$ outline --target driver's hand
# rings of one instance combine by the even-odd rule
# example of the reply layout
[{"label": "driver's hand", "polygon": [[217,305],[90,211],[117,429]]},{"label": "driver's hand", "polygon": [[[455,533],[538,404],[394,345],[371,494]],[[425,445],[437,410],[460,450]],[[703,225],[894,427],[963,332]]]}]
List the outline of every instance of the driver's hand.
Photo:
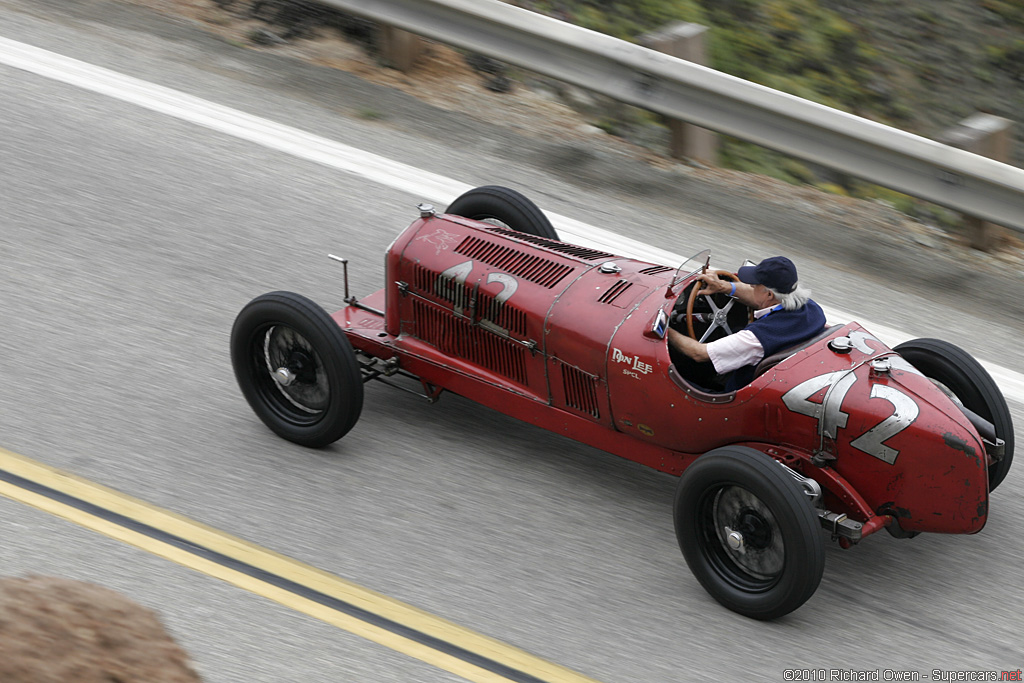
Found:
[{"label": "driver's hand", "polygon": [[699,292],[703,295],[711,295],[723,293],[728,293],[732,291],[732,282],[722,279],[715,273],[704,273],[697,278],[705,284],[705,288]]}]

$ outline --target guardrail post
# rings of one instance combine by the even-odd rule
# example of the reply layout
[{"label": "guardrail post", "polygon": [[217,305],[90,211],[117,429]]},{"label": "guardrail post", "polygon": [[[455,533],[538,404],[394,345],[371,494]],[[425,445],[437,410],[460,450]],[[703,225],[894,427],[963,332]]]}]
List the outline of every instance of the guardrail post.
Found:
[{"label": "guardrail post", "polygon": [[[1008,119],[984,113],[975,113],[939,135],[938,141],[945,144],[1006,163],[1010,161],[1011,130],[1014,123]],[[1004,229],[974,216],[964,216],[970,247],[984,251],[991,251],[996,245]]]},{"label": "guardrail post", "polygon": [[426,48],[426,42],[418,35],[387,25],[380,25],[379,48],[382,61],[388,66],[404,72],[411,70]]},{"label": "guardrail post", "polygon": [[[707,27],[699,24],[683,22],[676,22],[656,31],[641,36],[638,42],[645,47],[700,65],[706,65],[708,60],[706,43]],[[670,119],[669,126],[671,133],[670,155],[676,158],[692,158],[710,165],[717,165],[718,136],[708,130],[680,120]]]}]

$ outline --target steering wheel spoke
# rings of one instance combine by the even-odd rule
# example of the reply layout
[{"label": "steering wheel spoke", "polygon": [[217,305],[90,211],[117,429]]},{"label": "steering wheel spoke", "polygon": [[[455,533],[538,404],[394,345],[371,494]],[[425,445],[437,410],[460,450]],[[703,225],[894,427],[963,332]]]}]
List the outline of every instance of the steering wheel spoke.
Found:
[{"label": "steering wheel spoke", "polygon": [[720,324],[714,321],[701,336],[698,341],[702,343],[706,342],[716,330],[723,329],[727,335],[731,335],[733,333],[729,325],[725,323]]},{"label": "steering wheel spoke", "polygon": [[711,335],[715,330],[722,329],[729,335],[733,333],[728,321],[728,314],[732,307],[732,300],[727,305],[713,312],[713,316],[712,321],[699,340],[703,344]]},{"label": "steering wheel spoke", "polygon": [[[714,297],[724,295],[705,295],[705,302],[710,310],[708,326],[698,337],[694,325],[695,317],[693,313],[694,304],[701,291],[705,288],[703,282],[698,282],[691,290],[687,301],[686,312],[687,331],[690,337],[702,343],[706,343],[717,330],[722,329],[727,336],[734,333],[729,320],[729,316],[737,300],[729,297],[725,303],[720,306]],[[736,281],[736,276],[728,271],[719,270],[714,273],[721,278],[730,281]],[[753,317],[748,313],[748,321]]]}]

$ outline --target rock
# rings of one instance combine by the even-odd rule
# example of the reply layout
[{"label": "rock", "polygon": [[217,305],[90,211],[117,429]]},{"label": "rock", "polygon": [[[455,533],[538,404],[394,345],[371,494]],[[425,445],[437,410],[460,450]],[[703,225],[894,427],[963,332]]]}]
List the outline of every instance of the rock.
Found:
[{"label": "rock", "polygon": [[467,64],[476,71],[482,74],[489,74],[493,75],[504,74],[507,69],[506,65],[499,61],[478,53],[470,53],[464,58]]},{"label": "rock", "polygon": [[916,233],[910,233],[909,237],[912,242],[918,245],[933,249],[937,249],[941,246],[939,242],[933,238],[927,235]]},{"label": "rock", "polygon": [[286,43],[286,40],[270,30],[263,28],[258,28],[251,31],[248,37],[251,42],[258,45],[273,45]]},{"label": "rock", "polygon": [[512,91],[513,87],[512,80],[503,74],[497,74],[485,80],[485,87],[489,90],[499,93],[507,93]]},{"label": "rock", "polygon": [[596,98],[590,93],[580,88],[572,86],[568,86],[562,91],[561,96],[563,103],[579,112],[587,114],[601,113],[601,108]]},{"label": "rock", "polygon": [[470,53],[464,57],[465,62],[479,74],[483,77],[485,87],[489,90],[499,93],[509,93],[513,88],[512,80],[508,76],[508,66],[502,62],[477,53]]},{"label": "rock", "polygon": [[7,683],[162,683],[199,683],[200,678],[192,668],[187,655],[168,634],[154,613],[112,590],[96,585],[52,577],[0,578],[0,681]]}]

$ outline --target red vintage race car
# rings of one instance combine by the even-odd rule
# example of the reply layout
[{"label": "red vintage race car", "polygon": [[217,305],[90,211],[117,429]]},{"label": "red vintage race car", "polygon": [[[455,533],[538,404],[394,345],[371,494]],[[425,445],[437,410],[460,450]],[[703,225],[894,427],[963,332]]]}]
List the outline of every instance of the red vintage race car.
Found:
[{"label": "red vintage race car", "polygon": [[919,339],[890,348],[857,323],[829,326],[797,346],[762,359],[750,384],[724,394],[712,368],[679,355],[665,341],[669,326],[706,342],[747,325],[749,311],[727,295],[701,296],[698,275],[708,269],[707,251],[677,268],[561,242],[544,214],[525,197],[507,188],[485,187],[466,192],[441,215],[428,206],[386,251],[385,289],[358,300],[345,292],[346,307],[332,315],[300,295],[277,291],[254,299],[238,315],[231,334],[231,360],[243,394],[262,421],[284,439],[318,448],[345,436],[360,416],[364,386],[370,379],[420,393],[432,402],[448,390],[521,420],[680,477],[674,505],[675,529],[684,557],[700,583],[725,607],[753,618],[772,619],[796,609],[812,595],[821,580],[827,537],[847,548],[883,528],[901,538],[924,532],[976,533],[987,521],[989,495],[1008,473],[1015,439],[1006,402],[988,373],[965,351],[937,339]]}]

